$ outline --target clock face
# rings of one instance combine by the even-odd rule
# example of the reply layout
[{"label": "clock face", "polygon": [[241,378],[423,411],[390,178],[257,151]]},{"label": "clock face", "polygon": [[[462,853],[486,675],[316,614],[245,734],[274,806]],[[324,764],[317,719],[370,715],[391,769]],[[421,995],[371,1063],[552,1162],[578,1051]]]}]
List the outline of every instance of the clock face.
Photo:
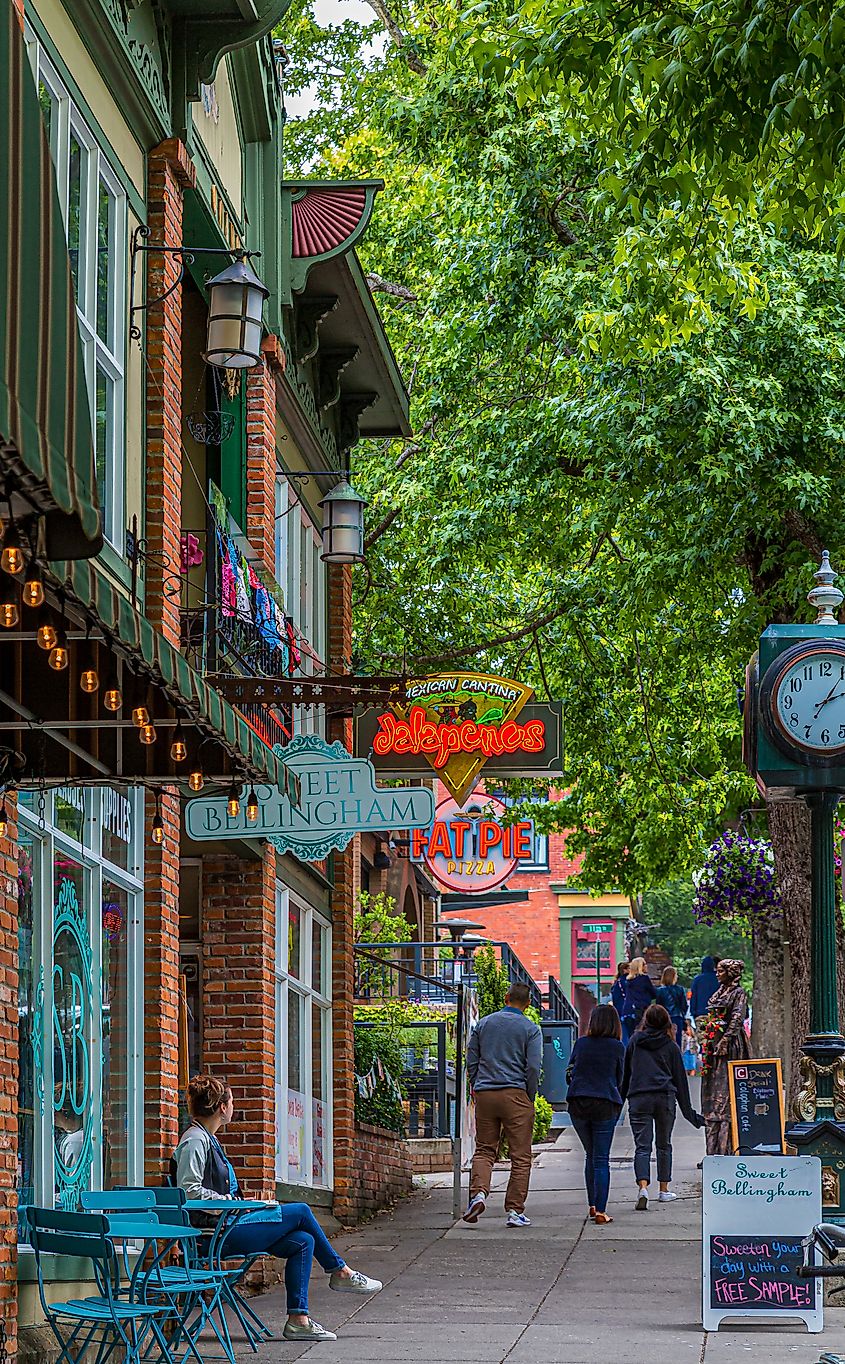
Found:
[{"label": "clock face", "polygon": [[769,712],[779,745],[801,750],[808,755],[817,755],[822,758],[845,751],[845,646],[814,644],[798,647],[772,666],[778,669],[769,697]]}]

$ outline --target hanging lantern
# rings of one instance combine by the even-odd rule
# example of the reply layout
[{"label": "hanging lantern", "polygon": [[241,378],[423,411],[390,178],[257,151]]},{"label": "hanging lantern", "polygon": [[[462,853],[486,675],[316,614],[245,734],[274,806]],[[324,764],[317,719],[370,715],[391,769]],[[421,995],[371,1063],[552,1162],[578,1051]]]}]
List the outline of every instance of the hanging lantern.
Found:
[{"label": "hanging lantern", "polygon": [[323,498],[318,505],[323,509],[322,550],[321,558],[324,562],[339,564],[362,562],[364,558],[364,509],[369,502],[344,479]]},{"label": "hanging lantern", "polygon": [[261,362],[262,317],[264,300],[269,296],[269,291],[253,271],[247,260],[242,258],[233,262],[208,283],[209,306],[208,315],[207,349],[203,357],[210,365],[227,369],[241,369],[255,366]]}]

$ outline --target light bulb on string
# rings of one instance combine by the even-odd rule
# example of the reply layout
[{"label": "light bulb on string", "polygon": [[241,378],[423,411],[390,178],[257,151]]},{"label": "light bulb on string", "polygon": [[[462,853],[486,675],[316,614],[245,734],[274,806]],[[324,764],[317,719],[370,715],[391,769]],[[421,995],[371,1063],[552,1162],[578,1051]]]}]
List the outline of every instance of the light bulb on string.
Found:
[{"label": "light bulb on string", "polygon": [[187,745],[185,741],[184,731],[180,722],[179,722],[174,733],[170,749],[171,757],[174,762],[180,763],[185,761],[187,757]]},{"label": "light bulb on string", "polygon": [[240,789],[238,780],[234,780],[230,788],[227,803],[227,813],[232,818],[237,818],[240,812]]},{"label": "light bulb on string", "polygon": [[61,671],[67,669],[69,662],[69,650],[67,638],[64,627],[61,623],[56,631],[56,641],[48,656],[49,667],[55,671]]},{"label": "light bulb on string", "polygon": [[151,827],[151,837],[154,843],[161,845],[164,841],[164,827],[162,818],[161,801],[160,793],[156,793],[156,803],[154,816]]},{"label": "light bulb on string", "polygon": [[105,708],[111,712],[117,712],[122,707],[122,695],[116,674],[113,670],[107,681],[103,699]]},{"label": "light bulb on string", "polygon": [[7,837],[9,820],[5,792],[0,807],[0,838]]},{"label": "light bulb on string", "polygon": [[37,608],[43,605],[45,598],[44,589],[40,571],[35,561],[31,559],[29,563],[22,589],[22,598],[25,605],[30,608]]},{"label": "light bulb on string", "polygon": [[148,709],[145,703],[141,699],[137,699],[132,711],[132,721],[139,729],[150,724],[150,717]]},{"label": "light bulb on string", "polygon": [[57,628],[52,614],[48,607],[42,606],[39,613],[39,622],[36,632],[36,641],[39,647],[49,653],[56,645],[58,638]]},{"label": "light bulb on string", "polygon": [[204,781],[203,773],[197,765],[190,773],[188,779],[188,785],[193,792],[199,792],[203,789]]},{"label": "light bulb on string", "polygon": [[83,670],[80,676],[80,689],[87,694],[91,694],[97,691],[99,687],[99,677],[96,668],[90,667]]},{"label": "light bulb on string", "polygon": [[247,820],[252,823],[258,820],[259,813],[259,805],[257,795],[253,786],[250,788],[245,809]]},{"label": "light bulb on string", "polygon": [[142,745],[151,746],[156,742],[157,736],[155,726],[150,722],[139,727],[139,738]]},{"label": "light bulb on string", "polygon": [[13,629],[19,623],[19,613],[17,601],[17,589],[14,582],[10,581],[8,583],[4,583],[0,589],[0,626],[7,629]]},{"label": "light bulb on string", "polygon": [[24,566],[24,557],[20,542],[20,537],[15,521],[10,521],[3,540],[3,547],[0,556],[0,566],[7,573],[14,576],[20,573]]}]

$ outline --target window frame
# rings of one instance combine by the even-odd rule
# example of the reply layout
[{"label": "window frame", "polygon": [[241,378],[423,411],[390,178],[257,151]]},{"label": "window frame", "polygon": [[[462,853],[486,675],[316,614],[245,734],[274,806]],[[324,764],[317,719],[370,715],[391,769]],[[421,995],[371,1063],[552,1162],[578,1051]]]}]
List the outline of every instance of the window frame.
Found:
[{"label": "window frame", "polygon": [[[128,331],[128,198],[114,155],[100,143],[38,35],[27,20],[25,24],[25,41],[39,96],[42,85],[50,92],[57,115],[49,130],[50,150],[54,165],[60,207],[67,235],[70,209],[70,146],[73,137],[84,151],[86,163],[85,201],[79,220],[80,262],[84,260],[82,298],[76,297],[77,310],[99,483],[100,456],[97,426],[99,377],[102,373],[110,390],[101,507],[103,536],[122,559],[125,555],[126,513],[126,391]],[[106,340],[98,332],[99,195],[101,182],[112,199],[114,218],[109,230]]]},{"label": "window frame", "polygon": [[[275,1158],[275,1176],[278,1183],[307,1187],[332,1189],[333,1185],[333,1107],[331,962],[332,926],[328,918],[282,882],[276,881],[276,932],[274,969],[276,1066],[275,1075],[277,1148]],[[288,1099],[289,1091],[288,1042],[288,1011],[292,995],[299,1000],[301,1015],[299,1056],[302,1088],[291,1092],[301,1095],[305,1101],[303,1150],[305,1167],[299,1177],[291,1176],[288,1157]],[[316,1005],[323,1015],[322,1051],[321,1061],[325,1087],[323,1134],[323,1158],[324,1182],[318,1183],[314,1178],[313,1009]],[[300,915],[300,976],[292,976],[289,969],[287,928],[291,903],[298,908]],[[315,989],[312,982],[313,930],[316,925],[322,933],[323,990]]]}]

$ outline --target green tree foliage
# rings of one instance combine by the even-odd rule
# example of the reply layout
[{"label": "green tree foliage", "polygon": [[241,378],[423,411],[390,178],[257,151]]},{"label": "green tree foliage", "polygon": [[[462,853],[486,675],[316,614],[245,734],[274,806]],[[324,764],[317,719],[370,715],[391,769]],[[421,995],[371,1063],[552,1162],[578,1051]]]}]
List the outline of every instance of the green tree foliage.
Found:
[{"label": "green tree foliage", "polygon": [[[319,146],[318,173],[383,177],[386,183],[362,254],[412,397],[415,439],[406,445],[375,443],[356,452],[355,477],[370,497],[368,569],[356,602],[356,665],[363,670],[467,665],[517,675],[564,703],[566,798],[531,811],[542,826],[573,829],[569,850],[584,852],[583,882],[635,892],[691,871],[725,820],[757,795],[741,767],[737,686],[764,623],[807,618],[808,572],[827,543],[836,559],[845,508],[838,474],[845,430],[845,285],[836,257],[772,221],[765,179],[753,211],[720,180],[704,213],[700,196],[679,188],[626,199],[639,133],[620,131],[620,113],[599,89],[591,96],[592,66],[576,83],[540,69],[555,43],[564,51],[572,28],[534,9],[534,37],[547,43],[534,91],[502,48],[484,54],[473,46],[509,20],[512,6],[415,5],[409,0],[383,57],[342,63],[330,94],[288,138],[299,154]],[[337,53],[341,38],[307,29],[306,66],[321,47]],[[299,12],[286,38],[295,64]]]},{"label": "green tree foliage", "polygon": [[510,985],[510,980],[506,967],[499,961],[492,944],[487,944],[474,951],[473,962],[476,979],[475,989],[477,993],[480,1017],[484,1017],[503,1008]]}]

